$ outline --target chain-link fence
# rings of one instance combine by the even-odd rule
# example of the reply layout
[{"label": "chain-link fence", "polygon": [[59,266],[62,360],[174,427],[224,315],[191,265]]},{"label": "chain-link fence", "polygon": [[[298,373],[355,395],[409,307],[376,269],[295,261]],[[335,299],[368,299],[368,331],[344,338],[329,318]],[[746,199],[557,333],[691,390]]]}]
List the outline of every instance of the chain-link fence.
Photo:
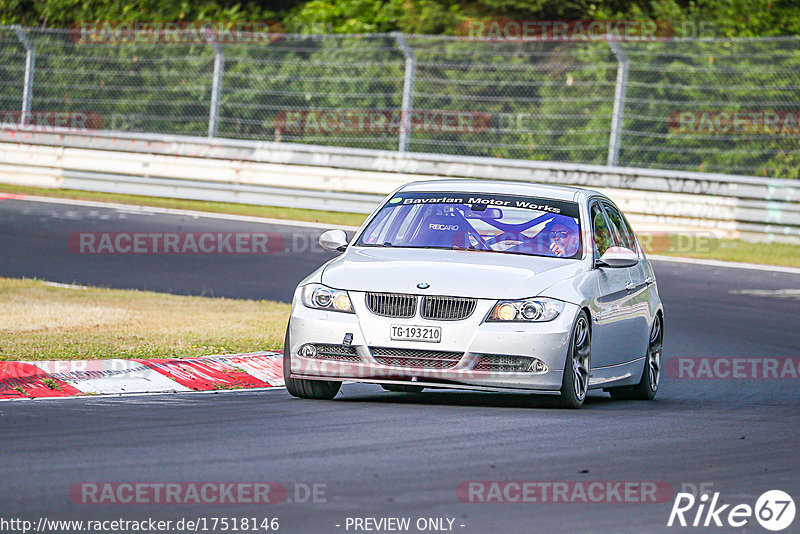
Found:
[{"label": "chain-link fence", "polygon": [[273,35],[265,42],[207,43],[87,42],[75,31],[0,27],[0,107],[5,123],[23,113],[66,112],[93,114],[97,126],[107,130],[167,133],[467,155],[719,172],[776,177],[800,178],[800,38],[565,42],[468,40],[463,38],[399,35]]}]

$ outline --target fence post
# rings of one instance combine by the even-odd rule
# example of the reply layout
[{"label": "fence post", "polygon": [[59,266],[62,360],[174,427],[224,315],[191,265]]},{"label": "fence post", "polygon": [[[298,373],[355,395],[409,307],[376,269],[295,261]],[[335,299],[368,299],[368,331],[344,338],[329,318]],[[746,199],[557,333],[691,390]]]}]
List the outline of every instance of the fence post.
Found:
[{"label": "fence post", "polygon": [[32,90],[34,77],[35,63],[35,48],[32,42],[28,38],[22,27],[14,24],[13,28],[19,40],[26,50],[26,57],[23,92],[22,105],[20,120],[20,125],[23,126],[30,113],[31,108]]},{"label": "fence post", "polygon": [[221,95],[225,56],[221,46],[213,32],[209,30],[206,33],[206,39],[213,49],[215,55],[211,97],[210,102],[208,130],[208,138],[216,137],[219,112],[220,97]]},{"label": "fence post", "polygon": [[416,61],[415,55],[401,32],[392,32],[398,47],[402,52],[405,58],[405,71],[402,104],[401,127],[400,129],[398,151],[407,153],[410,142],[411,124],[411,114],[413,110],[413,95],[415,79]]},{"label": "fence post", "polygon": [[618,161],[620,149],[622,124],[624,113],[624,103],[626,92],[629,62],[627,56],[622,48],[612,37],[608,41],[611,49],[618,61],[618,66],[610,135],[607,165],[614,166],[618,165]]}]

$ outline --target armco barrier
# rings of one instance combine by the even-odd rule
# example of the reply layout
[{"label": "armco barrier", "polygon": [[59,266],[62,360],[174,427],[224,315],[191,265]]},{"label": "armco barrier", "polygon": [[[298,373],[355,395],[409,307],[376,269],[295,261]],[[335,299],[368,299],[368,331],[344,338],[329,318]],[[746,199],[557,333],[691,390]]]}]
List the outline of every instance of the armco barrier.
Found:
[{"label": "armco barrier", "polygon": [[709,229],[721,236],[761,240],[800,242],[800,181],[741,176],[519,160],[450,156],[278,143],[164,135],[109,132],[37,131],[8,128],[0,130],[0,182],[48,187],[257,204],[364,213],[370,212],[384,194],[405,183],[416,180],[454,177],[485,178],[583,186],[604,191],[628,213],[634,226],[665,229]]}]

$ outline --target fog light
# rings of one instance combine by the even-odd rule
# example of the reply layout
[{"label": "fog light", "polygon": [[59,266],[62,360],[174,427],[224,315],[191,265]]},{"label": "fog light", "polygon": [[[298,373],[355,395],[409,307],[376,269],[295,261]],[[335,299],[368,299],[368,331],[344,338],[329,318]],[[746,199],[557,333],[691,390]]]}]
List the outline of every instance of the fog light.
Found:
[{"label": "fog light", "polygon": [[315,357],[317,353],[316,346],[312,344],[304,344],[299,350],[299,355],[304,357],[311,358]]},{"label": "fog light", "polygon": [[539,373],[544,373],[548,371],[547,366],[540,360],[533,358],[530,363],[527,370],[528,372]]}]

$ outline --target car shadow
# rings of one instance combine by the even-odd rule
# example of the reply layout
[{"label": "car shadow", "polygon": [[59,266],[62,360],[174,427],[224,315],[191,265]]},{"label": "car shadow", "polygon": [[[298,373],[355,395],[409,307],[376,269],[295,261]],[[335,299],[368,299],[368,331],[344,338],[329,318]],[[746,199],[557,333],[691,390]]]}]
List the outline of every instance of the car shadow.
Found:
[{"label": "car shadow", "polygon": [[[426,390],[420,393],[408,393],[377,391],[367,386],[355,387],[351,386],[343,388],[341,393],[336,397],[336,402],[362,402],[371,403],[438,406],[465,406],[499,408],[550,409],[558,408],[558,397],[554,395],[538,395],[523,393],[510,393],[478,392],[446,390]],[[600,407],[615,404],[620,405],[633,403],[616,401],[601,393],[594,394],[590,393],[585,400],[584,408]]]}]

